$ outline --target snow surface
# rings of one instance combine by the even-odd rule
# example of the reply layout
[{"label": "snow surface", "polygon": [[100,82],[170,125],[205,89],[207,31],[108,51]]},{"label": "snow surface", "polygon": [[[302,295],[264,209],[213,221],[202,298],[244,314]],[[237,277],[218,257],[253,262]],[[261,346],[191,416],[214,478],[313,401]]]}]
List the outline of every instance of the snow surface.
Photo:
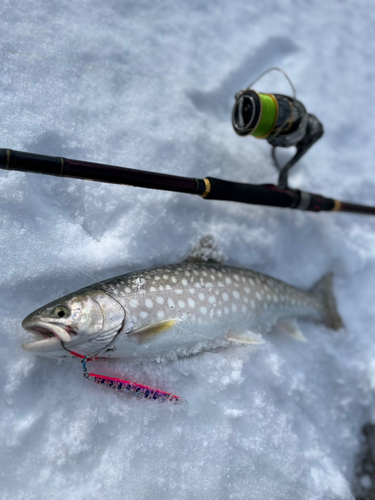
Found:
[{"label": "snow surface", "polygon": [[[374,339],[375,219],[347,214],[315,214],[205,200],[192,196],[37,175],[0,171],[1,234],[0,354],[1,358],[0,499],[127,499],[350,499],[355,456],[358,450],[361,424],[375,419],[375,344]],[[267,142],[240,138],[233,132],[230,118],[234,95],[267,67],[282,66],[293,80],[299,99],[324,123],[325,135],[300,163],[291,177],[291,185],[349,201],[374,204],[375,54],[373,2],[266,0],[262,2],[239,0],[210,2],[62,0],[3,0],[1,9],[1,147],[196,177],[213,176],[247,182],[276,182]],[[335,292],[347,331],[332,332],[321,326],[301,324],[308,345],[271,333],[265,346],[233,347],[167,363],[96,362],[96,372],[146,383],[183,396],[189,403],[187,410],[131,399],[83,380],[78,359],[61,362],[36,357],[20,349],[28,334],[21,329],[21,319],[37,307],[92,282],[81,270],[99,280],[144,267],[180,262],[201,236],[212,234],[228,263],[251,268],[306,289],[329,270],[335,273]],[[263,81],[262,90],[290,93],[287,85],[276,72]]]}]

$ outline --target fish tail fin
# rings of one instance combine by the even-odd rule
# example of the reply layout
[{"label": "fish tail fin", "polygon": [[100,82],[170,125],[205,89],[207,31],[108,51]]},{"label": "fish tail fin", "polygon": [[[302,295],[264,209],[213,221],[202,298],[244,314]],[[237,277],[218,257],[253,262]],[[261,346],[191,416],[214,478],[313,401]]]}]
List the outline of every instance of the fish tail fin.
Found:
[{"label": "fish tail fin", "polygon": [[333,273],[326,273],[309,291],[320,299],[323,307],[323,321],[326,326],[334,330],[338,330],[344,326],[344,324],[337,309],[336,301],[333,290]]}]

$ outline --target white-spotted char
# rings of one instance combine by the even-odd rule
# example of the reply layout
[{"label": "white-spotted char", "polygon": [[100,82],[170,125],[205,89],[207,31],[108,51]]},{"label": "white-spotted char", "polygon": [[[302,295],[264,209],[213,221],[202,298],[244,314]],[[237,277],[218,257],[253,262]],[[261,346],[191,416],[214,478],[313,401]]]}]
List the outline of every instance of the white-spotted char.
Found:
[{"label": "white-spotted char", "polygon": [[275,325],[300,340],[305,340],[294,320],[299,317],[323,322],[331,328],[338,329],[342,325],[332,292],[332,275],[327,275],[309,291],[303,291],[278,280],[250,270],[213,263],[187,262],[138,271],[112,278],[85,288],[50,303],[29,315],[21,326],[37,335],[40,339],[23,345],[24,349],[49,357],[67,356],[72,351],[88,356],[135,358],[157,358],[161,356],[186,355],[233,342],[261,343],[263,335]]}]

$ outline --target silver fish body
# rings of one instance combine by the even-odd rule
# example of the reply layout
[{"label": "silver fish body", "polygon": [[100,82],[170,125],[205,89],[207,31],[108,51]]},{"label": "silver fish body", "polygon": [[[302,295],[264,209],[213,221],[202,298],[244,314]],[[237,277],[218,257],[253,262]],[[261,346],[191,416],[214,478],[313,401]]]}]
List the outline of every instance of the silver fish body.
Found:
[{"label": "silver fish body", "polygon": [[331,289],[331,278],[329,274],[311,291],[305,292],[278,280],[249,270],[213,263],[184,262],[177,264],[138,271],[112,278],[80,290],[48,304],[29,315],[22,323],[23,328],[39,335],[40,339],[23,345],[25,349],[44,356],[55,357],[67,356],[71,351],[87,356],[134,358],[157,358],[161,356],[186,355],[233,342],[262,343],[261,336],[278,324],[298,336],[298,330],[290,321],[299,317],[324,322],[335,330],[341,326]]}]

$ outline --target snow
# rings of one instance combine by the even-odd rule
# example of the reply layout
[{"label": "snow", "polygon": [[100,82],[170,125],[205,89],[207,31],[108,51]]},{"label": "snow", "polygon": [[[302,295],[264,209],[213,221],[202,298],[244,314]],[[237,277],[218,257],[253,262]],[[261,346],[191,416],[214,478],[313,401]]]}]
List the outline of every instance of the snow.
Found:
[{"label": "snow", "polygon": [[[13,172],[0,171],[1,232],[0,321],[1,388],[0,443],[0,499],[129,499],[350,499],[355,459],[360,443],[362,424],[375,419],[375,346],[374,339],[375,221],[370,217],[345,214],[316,214],[205,200],[187,195]],[[236,136],[231,127],[232,96],[265,69],[277,65],[289,74],[305,107],[322,121],[326,133],[291,173],[292,186],[354,202],[374,204],[375,107],[374,18],[372,2],[266,0],[260,3],[242,0],[207,2],[95,1],[17,0],[1,4],[1,147],[194,177],[210,176],[255,183],[277,182],[267,142]],[[130,399],[83,379],[79,360],[57,361],[35,357],[20,348],[28,335],[19,324],[28,313],[49,301],[93,282],[85,273],[99,280],[137,269],[181,261],[202,236],[212,235],[227,263],[254,269],[306,289],[328,271],[333,271],[338,306],[347,328],[335,333],[322,326],[300,323],[308,344],[272,332],[263,346],[232,347],[164,363],[95,362],[95,372],[148,384],[185,397],[189,406],[181,408]],[[291,93],[287,83],[275,72],[258,85],[259,90]]]}]

